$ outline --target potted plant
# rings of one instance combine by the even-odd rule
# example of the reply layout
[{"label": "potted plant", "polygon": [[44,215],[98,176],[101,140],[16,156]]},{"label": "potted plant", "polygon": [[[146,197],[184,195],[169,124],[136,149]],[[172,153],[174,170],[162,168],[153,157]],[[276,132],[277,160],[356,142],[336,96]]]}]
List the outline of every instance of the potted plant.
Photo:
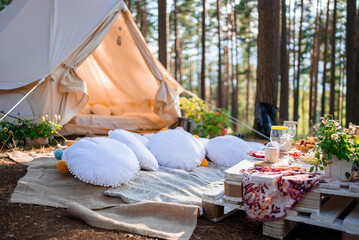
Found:
[{"label": "potted plant", "polygon": [[336,179],[345,180],[350,179],[353,169],[359,169],[359,138],[358,140],[359,127],[351,123],[350,123],[348,128],[343,128],[340,123],[334,120],[330,114],[324,118],[322,116],[320,125],[315,128],[315,134],[318,139],[316,156],[319,160],[318,163],[321,169],[325,168],[326,177]]},{"label": "potted plant", "polygon": [[229,126],[229,119],[228,115],[223,111],[225,110],[217,109],[216,111],[212,111],[209,106],[205,103],[198,97],[194,97],[188,98],[182,97],[180,100],[180,109],[185,112],[186,117],[194,122],[189,128],[189,131],[202,137],[213,137],[218,136],[224,133],[227,126]]},{"label": "potted plant", "polygon": [[45,145],[49,143],[49,139],[53,138],[53,134],[57,133],[58,132],[56,131],[61,129],[61,125],[58,124],[58,121],[60,121],[60,116],[56,115],[55,116],[55,122],[51,121],[47,119],[48,115],[46,115],[42,117],[40,122],[38,122],[34,120],[25,120],[24,125],[25,141],[27,145]]}]

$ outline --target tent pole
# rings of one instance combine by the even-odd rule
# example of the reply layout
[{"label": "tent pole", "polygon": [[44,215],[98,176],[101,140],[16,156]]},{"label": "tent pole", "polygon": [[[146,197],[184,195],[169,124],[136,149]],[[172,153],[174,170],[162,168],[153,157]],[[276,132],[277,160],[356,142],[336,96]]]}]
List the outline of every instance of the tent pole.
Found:
[{"label": "tent pole", "polygon": [[46,78],[42,78],[27,94],[18,102],[3,116],[1,117],[0,122],[9,114],[10,114],[10,112],[14,110],[27,96],[37,88],[37,86],[41,84],[45,79]]}]

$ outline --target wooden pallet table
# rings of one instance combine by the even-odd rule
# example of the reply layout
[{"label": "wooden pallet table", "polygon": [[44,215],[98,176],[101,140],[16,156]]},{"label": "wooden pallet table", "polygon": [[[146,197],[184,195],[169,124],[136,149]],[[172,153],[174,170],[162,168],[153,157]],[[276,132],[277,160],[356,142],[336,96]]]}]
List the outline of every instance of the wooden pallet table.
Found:
[{"label": "wooden pallet table", "polygon": [[[338,230],[342,232],[342,239],[359,239],[359,183],[338,182],[320,183],[319,187],[305,195],[293,210],[287,212],[288,214],[285,219],[274,221],[263,222],[263,235],[269,236],[278,239],[282,239],[300,222],[317,226]],[[210,220],[217,222],[237,210],[244,210],[242,199],[242,180],[243,176],[240,170],[250,168],[254,166],[255,162],[246,160],[225,171],[224,180],[224,185],[205,193],[202,200],[204,213]]]}]

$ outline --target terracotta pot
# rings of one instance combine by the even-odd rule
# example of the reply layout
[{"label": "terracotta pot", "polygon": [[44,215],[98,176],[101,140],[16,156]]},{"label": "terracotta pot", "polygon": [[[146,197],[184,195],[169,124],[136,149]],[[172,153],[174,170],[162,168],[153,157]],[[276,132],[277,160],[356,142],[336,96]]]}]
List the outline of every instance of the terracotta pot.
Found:
[{"label": "terracotta pot", "polygon": [[332,163],[326,166],[325,169],[325,176],[326,178],[337,179],[344,181],[344,180],[348,180],[350,179],[346,177],[348,176],[350,177],[352,173],[353,163],[353,161],[349,161],[349,162],[343,159],[339,160],[338,160],[337,156],[333,155],[332,156],[332,160],[331,158]]},{"label": "terracotta pot", "polygon": [[37,146],[40,145],[46,145],[50,142],[49,141],[48,137],[44,138],[40,137],[38,138],[32,139],[29,137],[25,137],[26,146],[27,145]]}]

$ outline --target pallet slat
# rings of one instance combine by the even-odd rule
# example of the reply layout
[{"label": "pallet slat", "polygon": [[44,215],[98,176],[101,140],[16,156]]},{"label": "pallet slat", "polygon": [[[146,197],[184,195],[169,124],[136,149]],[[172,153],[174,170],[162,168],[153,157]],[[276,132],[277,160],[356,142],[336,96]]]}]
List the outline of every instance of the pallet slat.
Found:
[{"label": "pallet slat", "polygon": [[359,229],[359,202],[354,209],[352,211],[343,221],[343,226],[356,229]]},{"label": "pallet slat", "polygon": [[321,222],[329,223],[333,223],[338,217],[349,205],[354,199],[342,197],[340,196],[334,196],[326,202],[321,208],[319,213],[315,213],[311,214],[310,218],[311,220],[315,220]]}]

